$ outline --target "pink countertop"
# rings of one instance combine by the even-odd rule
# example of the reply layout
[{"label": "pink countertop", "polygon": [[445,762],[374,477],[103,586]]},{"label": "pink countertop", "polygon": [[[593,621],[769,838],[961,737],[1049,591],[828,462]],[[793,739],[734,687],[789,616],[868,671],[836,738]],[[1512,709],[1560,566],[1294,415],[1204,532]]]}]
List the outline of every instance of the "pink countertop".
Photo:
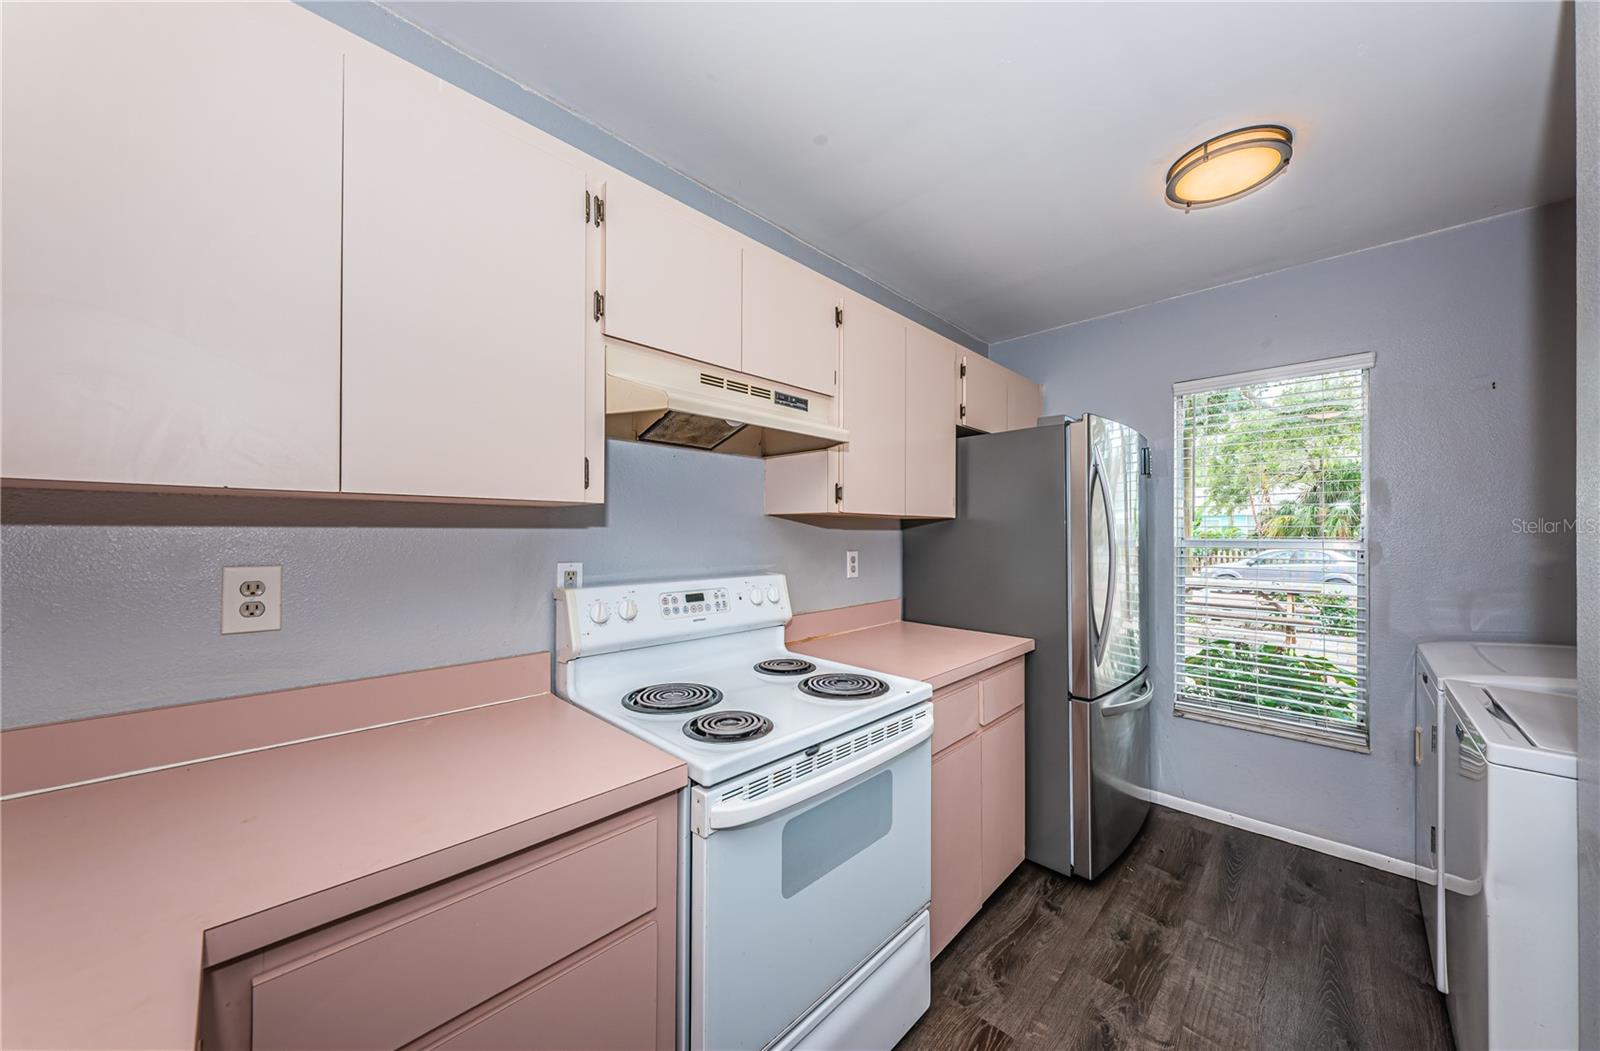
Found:
[{"label": "pink countertop", "polygon": [[896,620],[886,623],[802,641],[791,641],[788,646],[797,652],[928,682],[937,689],[982,672],[1034,650],[1033,639]]},{"label": "pink countertop", "polygon": [[0,806],[0,904],[3,911],[0,1044],[7,1048],[193,1048],[204,931],[232,921],[364,878],[381,881],[399,872],[504,847],[517,840],[537,842],[681,788],[687,781],[682,763],[546,693],[490,706],[8,800]]}]

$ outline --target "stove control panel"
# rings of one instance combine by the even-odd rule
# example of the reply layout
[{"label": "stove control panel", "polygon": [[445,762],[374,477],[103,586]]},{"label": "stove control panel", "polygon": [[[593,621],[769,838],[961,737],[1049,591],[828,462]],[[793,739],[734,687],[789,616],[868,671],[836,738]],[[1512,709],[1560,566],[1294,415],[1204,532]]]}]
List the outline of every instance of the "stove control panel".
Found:
[{"label": "stove control panel", "polygon": [[744,577],[594,586],[557,590],[557,659],[562,661],[581,656],[782,625],[789,621],[791,613],[785,577],[777,573]]},{"label": "stove control panel", "polygon": [[690,617],[706,614],[721,614],[729,611],[729,594],[726,588],[719,587],[709,589],[663,592],[659,593],[659,604],[662,616],[671,618]]}]

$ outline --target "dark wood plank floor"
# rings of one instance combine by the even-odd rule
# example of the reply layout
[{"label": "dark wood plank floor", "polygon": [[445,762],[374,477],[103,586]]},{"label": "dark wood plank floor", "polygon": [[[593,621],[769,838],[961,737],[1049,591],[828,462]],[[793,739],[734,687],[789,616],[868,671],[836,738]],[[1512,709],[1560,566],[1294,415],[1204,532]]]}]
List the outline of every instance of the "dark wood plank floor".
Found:
[{"label": "dark wood plank floor", "polygon": [[1409,880],[1157,806],[1131,851],[1096,882],[1068,879],[1027,862],[1014,874],[933,965],[931,1009],[899,1045],[899,1050],[1048,1051],[1085,1048],[1254,1048],[1268,1050],[1362,1048],[1420,1051],[1453,1047],[1442,997],[1435,990],[1414,884]]}]

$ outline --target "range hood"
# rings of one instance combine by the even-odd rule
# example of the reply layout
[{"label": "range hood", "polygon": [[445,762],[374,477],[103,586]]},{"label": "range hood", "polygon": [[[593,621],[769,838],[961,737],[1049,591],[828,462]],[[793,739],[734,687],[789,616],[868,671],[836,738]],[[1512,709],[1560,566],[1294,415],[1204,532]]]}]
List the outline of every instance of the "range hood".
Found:
[{"label": "range hood", "polygon": [[849,433],[832,423],[835,402],[831,396],[777,386],[768,381],[631,344],[606,341],[606,401],[607,433],[610,437],[690,447],[760,457],[822,449],[847,442]]}]

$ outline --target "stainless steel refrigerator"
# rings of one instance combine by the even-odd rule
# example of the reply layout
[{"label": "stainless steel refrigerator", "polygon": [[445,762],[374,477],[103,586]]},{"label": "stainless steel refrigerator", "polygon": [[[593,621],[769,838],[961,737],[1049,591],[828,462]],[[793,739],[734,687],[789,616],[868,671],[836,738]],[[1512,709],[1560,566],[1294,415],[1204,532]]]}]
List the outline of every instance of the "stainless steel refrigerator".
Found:
[{"label": "stainless steel refrigerator", "polygon": [[955,519],[907,526],[903,534],[903,586],[905,619],[1031,637],[1037,648],[1026,660],[1027,857],[1057,871],[1093,879],[1132,843],[1148,813],[1150,747],[1146,565],[1148,444],[1136,430],[1102,417],[1087,415],[1073,420],[1056,419],[1028,429],[959,438],[957,445],[957,506]]}]

